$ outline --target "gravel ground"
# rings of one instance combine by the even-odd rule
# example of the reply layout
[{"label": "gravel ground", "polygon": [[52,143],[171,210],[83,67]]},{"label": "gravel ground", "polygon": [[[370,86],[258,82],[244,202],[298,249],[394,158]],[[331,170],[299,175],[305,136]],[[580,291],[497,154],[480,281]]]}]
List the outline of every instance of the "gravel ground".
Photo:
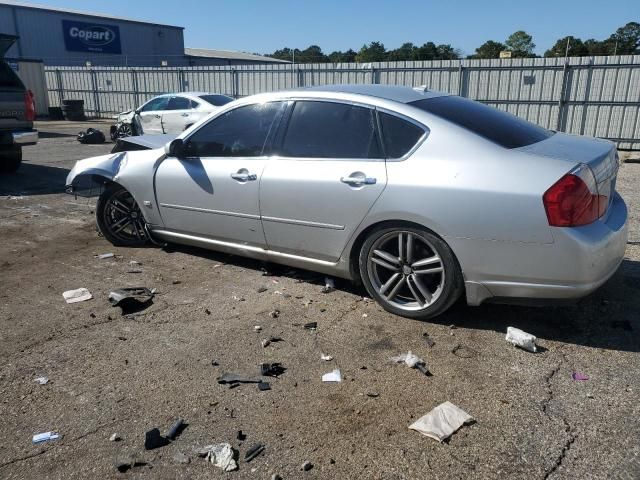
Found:
[{"label": "gravel ground", "polygon": [[[322,276],[193,248],[116,249],[95,233],[94,199],[76,199],[61,193],[68,170],[77,159],[109,152],[111,145],[78,145],[73,135],[90,124],[40,123],[41,143],[25,149],[25,164],[17,175],[0,177],[0,419],[0,478],[270,478],[275,472],[285,478],[371,478],[375,479],[476,478],[545,479],[640,478],[640,358],[640,217],[640,163],[622,164],[617,187],[630,205],[630,234],[626,257],[618,273],[604,287],[575,306],[535,308],[493,305],[472,308],[461,305],[431,323],[394,317],[363,297],[364,290],[341,281],[332,293],[322,294]],[[448,399],[476,419],[441,444],[407,428],[410,423]],[[126,318],[106,301],[110,289],[143,285],[159,291],[150,307]],[[288,370],[270,381],[272,390],[263,392],[250,384],[231,389],[215,381],[225,371],[258,377],[260,362],[281,362]],[[239,470],[227,474],[193,454],[195,448],[228,441],[239,453]],[[145,451],[145,432],[157,426],[163,434],[178,417],[189,423],[180,436],[166,447]],[[508,325],[536,334],[542,350],[536,355],[510,346],[503,340]],[[390,357],[410,350],[425,359],[433,376],[389,362]],[[62,291],[87,286],[94,300],[70,305],[63,302]],[[32,446],[32,434],[54,430],[62,434],[62,439]],[[339,384],[321,383],[321,375],[339,367],[345,379]],[[244,453],[257,442],[266,445],[265,452],[247,464]],[[139,463],[126,473],[119,473],[115,464],[134,459]],[[261,339],[278,336],[283,340],[262,348]],[[586,373],[588,381],[572,381],[572,372]],[[100,260],[93,256],[113,251],[115,258]],[[319,324],[315,333],[302,325],[313,320]],[[45,386],[33,380],[43,374],[50,378]],[[436,345],[429,347],[422,334],[427,332]],[[179,451],[189,457],[190,463],[179,463]],[[334,361],[321,361],[322,352],[334,356]],[[308,472],[300,468],[307,461],[314,465]],[[274,308],[281,312],[277,319],[268,315]],[[115,432],[122,440],[108,440]],[[107,123],[96,123],[106,132]]]}]

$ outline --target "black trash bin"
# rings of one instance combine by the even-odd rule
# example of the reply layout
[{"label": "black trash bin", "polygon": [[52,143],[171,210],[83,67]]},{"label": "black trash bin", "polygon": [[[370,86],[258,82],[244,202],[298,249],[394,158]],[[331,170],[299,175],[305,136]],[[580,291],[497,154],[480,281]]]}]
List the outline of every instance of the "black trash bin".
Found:
[{"label": "black trash bin", "polygon": [[71,121],[82,121],[86,120],[84,109],[84,100],[80,99],[63,99],[62,112],[65,119]]}]

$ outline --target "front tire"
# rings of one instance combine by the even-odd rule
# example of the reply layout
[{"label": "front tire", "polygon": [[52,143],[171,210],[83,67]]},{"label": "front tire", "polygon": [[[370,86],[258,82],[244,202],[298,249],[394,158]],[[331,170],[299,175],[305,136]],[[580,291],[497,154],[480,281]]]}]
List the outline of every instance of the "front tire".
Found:
[{"label": "front tire", "polygon": [[454,304],[462,294],[464,286],[461,270],[453,253],[444,241],[426,229],[398,225],[396,226],[382,226],[374,230],[365,241],[361,249],[359,260],[360,276],[368,292],[385,310],[401,316],[423,320],[440,315]]},{"label": "front tire", "polygon": [[116,246],[139,247],[147,244],[148,238],[144,223],[144,218],[135,200],[127,190],[118,184],[110,184],[100,196],[97,203],[96,214],[97,225],[103,236],[111,243]]},{"label": "front tire", "polygon": [[15,173],[19,168],[22,162],[22,148],[19,146],[12,146],[6,147],[0,147],[0,173]]}]

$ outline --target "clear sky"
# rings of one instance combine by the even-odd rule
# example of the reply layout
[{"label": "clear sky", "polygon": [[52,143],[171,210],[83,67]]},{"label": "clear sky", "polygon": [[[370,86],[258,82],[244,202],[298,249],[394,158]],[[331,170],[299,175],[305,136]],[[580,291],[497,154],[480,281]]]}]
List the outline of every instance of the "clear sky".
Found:
[{"label": "clear sky", "polygon": [[185,46],[245,51],[265,54],[286,46],[303,49],[312,44],[318,44],[327,54],[334,50],[359,49],[365,42],[382,41],[387,49],[397,48],[405,41],[420,45],[428,41],[449,44],[469,55],[486,40],[504,41],[512,32],[523,29],[532,35],[536,46],[536,53],[541,54],[560,38],[569,34],[584,39],[591,38],[604,39],[621,26],[631,21],[640,22],[640,0],[462,0],[420,1],[398,0],[389,1],[373,0],[215,0],[208,1],[183,0],[40,0],[34,3],[127,17],[185,27]]}]

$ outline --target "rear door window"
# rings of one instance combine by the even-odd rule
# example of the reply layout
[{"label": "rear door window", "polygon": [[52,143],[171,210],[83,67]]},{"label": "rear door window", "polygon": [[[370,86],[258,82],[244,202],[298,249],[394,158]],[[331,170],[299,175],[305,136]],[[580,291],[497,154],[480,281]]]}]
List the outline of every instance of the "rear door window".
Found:
[{"label": "rear door window", "polygon": [[166,110],[183,110],[190,109],[191,102],[190,99],[178,96],[170,97]]},{"label": "rear door window", "polygon": [[289,157],[357,159],[377,159],[383,157],[379,144],[374,113],[373,109],[347,104],[317,101],[296,101],[282,144],[282,155]]},{"label": "rear door window", "polygon": [[234,100],[234,99],[225,95],[209,94],[211,95],[202,95],[199,97],[208,103],[214,106],[221,106],[229,103]]},{"label": "rear door window", "polygon": [[517,148],[536,143],[552,136],[553,132],[545,129],[511,114],[483,104],[478,102],[457,96],[443,96],[434,98],[415,101],[409,104],[413,106],[447,120],[505,148]]},{"label": "rear door window", "polygon": [[379,112],[379,116],[382,129],[382,134],[387,158],[394,159],[400,158],[407,154],[425,134],[425,130],[415,124],[401,118],[397,116],[388,114],[383,112]]}]

